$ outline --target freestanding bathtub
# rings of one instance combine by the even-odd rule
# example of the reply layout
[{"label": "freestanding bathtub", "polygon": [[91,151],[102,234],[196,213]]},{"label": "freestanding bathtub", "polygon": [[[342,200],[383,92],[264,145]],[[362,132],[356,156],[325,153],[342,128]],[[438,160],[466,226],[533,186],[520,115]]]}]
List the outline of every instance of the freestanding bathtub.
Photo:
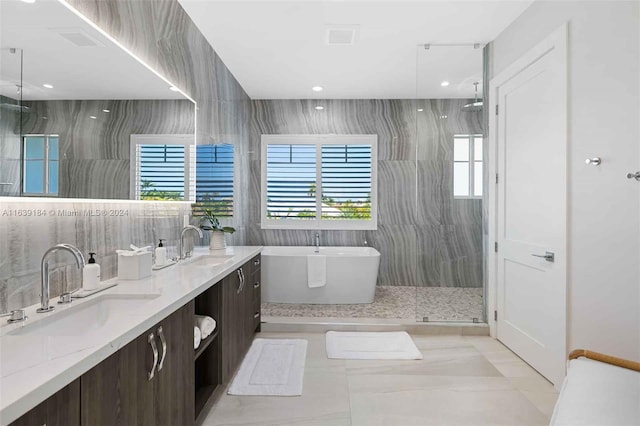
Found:
[{"label": "freestanding bathtub", "polygon": [[[376,249],[369,247],[321,247],[319,253],[315,253],[315,248],[307,246],[265,246],[262,252],[262,301],[273,303],[336,304],[358,304],[373,303],[380,259],[380,254]],[[326,286],[310,289],[307,284],[307,256],[326,255]]]}]

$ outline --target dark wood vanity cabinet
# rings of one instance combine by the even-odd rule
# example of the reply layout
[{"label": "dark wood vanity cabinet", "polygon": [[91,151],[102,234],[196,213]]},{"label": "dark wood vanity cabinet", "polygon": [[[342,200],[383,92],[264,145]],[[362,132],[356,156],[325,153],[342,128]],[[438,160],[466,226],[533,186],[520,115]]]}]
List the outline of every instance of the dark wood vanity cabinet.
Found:
[{"label": "dark wood vanity cabinet", "polygon": [[[82,425],[99,426],[156,425],[160,426],[193,425],[196,417],[219,386],[225,386],[232,378],[253,340],[255,332],[260,330],[260,268],[261,258],[258,254],[219,282],[123,347],[69,385],[15,421],[10,426],[54,425],[69,426]],[[215,317],[219,327],[196,352],[193,346],[194,318],[195,313]]]},{"label": "dark wood vanity cabinet", "polygon": [[260,293],[260,255],[257,255],[225,278],[222,283],[222,295],[223,305],[221,334],[222,342],[222,382],[227,383],[232,377],[252,342],[254,335],[260,324],[260,316],[259,295],[257,301],[258,305],[256,307],[256,292]]},{"label": "dark wood vanity cabinet", "polygon": [[81,407],[81,425],[192,425],[194,420],[193,353],[193,329],[194,303],[190,302],[172,314],[82,376],[80,393]]},{"label": "dark wood vanity cabinet", "polygon": [[40,426],[44,425],[51,426],[75,426],[80,424],[80,378],[76,380],[10,424],[10,426]]}]

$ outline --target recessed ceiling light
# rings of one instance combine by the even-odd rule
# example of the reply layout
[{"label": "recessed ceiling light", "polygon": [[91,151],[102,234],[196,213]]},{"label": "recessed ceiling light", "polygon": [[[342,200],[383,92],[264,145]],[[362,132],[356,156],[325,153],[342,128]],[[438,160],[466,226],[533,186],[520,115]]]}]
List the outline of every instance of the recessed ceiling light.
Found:
[{"label": "recessed ceiling light", "polygon": [[43,87],[50,89],[52,89],[54,86],[50,84],[46,83],[42,85],[44,86]]},{"label": "recessed ceiling light", "polygon": [[32,4],[33,2],[34,4],[36,0],[21,0],[22,2]]},{"label": "recessed ceiling light", "polygon": [[170,86],[169,89],[170,90],[176,92],[180,91],[179,90],[178,88],[174,86]]},{"label": "recessed ceiling light", "polygon": [[416,111],[420,112],[423,112],[425,110],[421,108]]},{"label": "recessed ceiling light", "polygon": [[315,106],[315,109],[318,110],[322,110],[325,108],[323,107],[324,106],[319,105]]},{"label": "recessed ceiling light", "polygon": [[92,119],[97,119],[97,117],[92,115],[88,117]]},{"label": "recessed ceiling light", "polygon": [[102,112],[107,113],[111,112],[110,111],[109,109],[103,109]]},{"label": "recessed ceiling light", "polygon": [[449,117],[446,115],[441,115],[440,117],[441,119],[445,119]]},{"label": "recessed ceiling light", "polygon": [[440,85],[443,87],[446,87],[450,85],[450,82],[448,81],[442,81]]},{"label": "recessed ceiling light", "polygon": [[319,86],[315,86],[311,88],[313,89],[312,90],[316,92],[319,92],[323,90],[323,87]]}]

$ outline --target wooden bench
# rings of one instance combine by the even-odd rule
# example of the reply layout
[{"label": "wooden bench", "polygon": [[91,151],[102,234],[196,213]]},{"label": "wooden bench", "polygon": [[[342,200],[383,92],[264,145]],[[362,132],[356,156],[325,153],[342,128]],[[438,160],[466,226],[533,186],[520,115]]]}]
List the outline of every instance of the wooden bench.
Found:
[{"label": "wooden bench", "polygon": [[640,425],[640,363],[582,349],[571,351],[568,364],[568,372],[559,395],[550,424],[556,426],[599,425],[597,426]]}]

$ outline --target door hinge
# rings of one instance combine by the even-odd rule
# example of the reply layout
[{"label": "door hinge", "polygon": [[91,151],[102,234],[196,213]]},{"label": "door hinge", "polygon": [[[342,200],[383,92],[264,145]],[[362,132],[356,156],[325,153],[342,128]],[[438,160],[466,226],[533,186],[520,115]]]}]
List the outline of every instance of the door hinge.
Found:
[{"label": "door hinge", "polygon": [[494,310],[494,320],[497,321],[498,317],[498,315],[497,310]]},{"label": "door hinge", "polygon": [[498,250],[498,242],[495,242],[494,245],[494,250],[497,254]]},{"label": "door hinge", "polygon": [[495,114],[498,115],[499,113],[499,107],[500,106],[496,105],[495,110]]},{"label": "door hinge", "polygon": [[496,172],[495,179],[495,183],[498,184],[499,180],[499,176]]}]

